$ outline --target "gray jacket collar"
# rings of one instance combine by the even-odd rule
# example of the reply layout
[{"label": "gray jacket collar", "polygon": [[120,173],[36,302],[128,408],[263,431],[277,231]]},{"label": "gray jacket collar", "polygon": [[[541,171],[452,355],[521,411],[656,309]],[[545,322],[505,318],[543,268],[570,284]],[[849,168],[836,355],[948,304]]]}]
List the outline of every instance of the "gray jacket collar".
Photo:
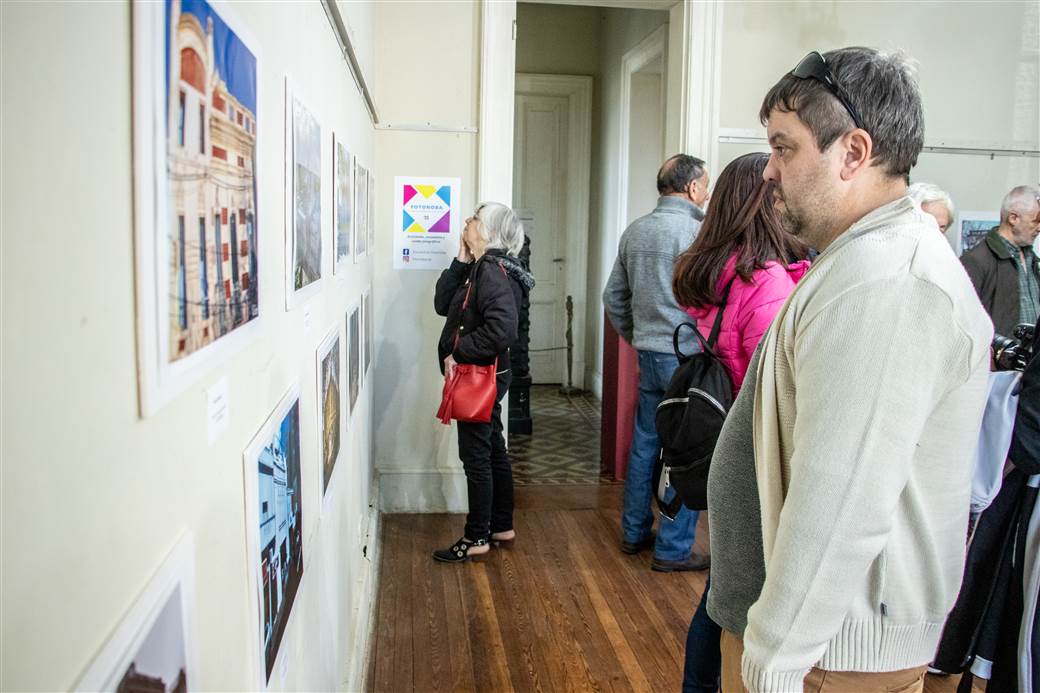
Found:
[{"label": "gray jacket collar", "polygon": [[703,220],[705,215],[702,209],[691,202],[676,195],[664,195],[659,198],[655,212],[662,212],[688,214],[690,216],[699,221]]}]

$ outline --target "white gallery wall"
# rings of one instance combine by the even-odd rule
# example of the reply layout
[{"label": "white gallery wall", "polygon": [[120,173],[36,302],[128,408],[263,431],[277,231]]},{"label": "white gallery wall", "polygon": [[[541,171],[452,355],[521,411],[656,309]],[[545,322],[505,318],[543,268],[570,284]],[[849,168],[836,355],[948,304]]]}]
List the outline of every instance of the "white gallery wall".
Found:
[{"label": "white gallery wall", "polygon": [[[393,206],[392,190],[394,176],[460,177],[461,181],[461,211],[467,218],[476,206],[479,98],[481,4],[474,2],[380,2],[374,6],[374,35],[394,38],[376,43],[374,59],[381,127],[375,133],[376,168],[379,178],[376,194],[376,228],[389,228]],[[437,342],[445,319],[435,314],[432,301],[439,271],[393,271],[391,236],[381,232],[376,239],[375,291],[379,299],[374,326],[378,358],[374,366],[375,398],[373,408],[376,462],[380,475],[381,508],[388,511],[436,511],[465,509],[465,479],[458,459],[455,426],[445,427],[434,416],[440,402],[443,380],[438,369]],[[416,58],[418,45],[422,55],[436,56],[435,62]]]},{"label": "white gallery wall", "polygon": [[[3,198],[2,203],[3,368],[2,513],[2,690],[67,690],[76,684],[182,534],[194,535],[195,631],[199,670],[190,687],[207,690],[252,690],[260,657],[255,600],[248,577],[242,453],[291,383],[301,387],[304,574],[281,646],[285,658],[272,673],[271,689],[328,690],[357,687],[363,666],[374,544],[371,532],[372,378],[367,379],[341,441],[342,453],[323,505],[318,497],[320,467],[315,349],[330,327],[344,323],[345,312],[371,283],[379,258],[364,258],[333,277],[329,244],[332,232],[332,130],[370,169],[374,163],[373,127],[320,3],[233,2],[233,14],[256,41],[258,65],[258,217],[261,326],[255,338],[147,419],[138,418],[136,361],[131,62],[131,3],[3,2],[2,9]],[[319,292],[293,312],[285,312],[284,206],[285,75],[322,126],[323,274]],[[229,380],[229,428],[209,445],[205,390],[225,377]],[[373,45],[369,3],[344,3],[353,34]],[[386,310],[377,289],[375,311]]]}]

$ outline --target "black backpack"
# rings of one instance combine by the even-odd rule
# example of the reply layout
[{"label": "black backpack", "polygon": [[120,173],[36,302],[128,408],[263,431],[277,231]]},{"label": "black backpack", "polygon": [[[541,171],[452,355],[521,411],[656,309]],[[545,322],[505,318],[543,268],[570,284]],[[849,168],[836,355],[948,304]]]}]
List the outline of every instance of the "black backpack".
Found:
[{"label": "black backpack", "polygon": [[[656,425],[661,451],[654,468],[653,481],[659,508],[665,516],[673,520],[683,505],[692,510],[707,509],[707,482],[709,466],[725,419],[733,401],[732,385],[726,369],[714,352],[731,283],[724,290],[719,310],[707,341],[703,339],[695,324],[685,322],[676,327],[673,336],[673,346],[679,365],[671,379],[664,398],[656,410]],[[679,347],[679,335],[684,326],[692,328],[703,350],[690,356],[683,355]],[[670,501],[666,500],[669,487],[674,488],[677,494]]]}]

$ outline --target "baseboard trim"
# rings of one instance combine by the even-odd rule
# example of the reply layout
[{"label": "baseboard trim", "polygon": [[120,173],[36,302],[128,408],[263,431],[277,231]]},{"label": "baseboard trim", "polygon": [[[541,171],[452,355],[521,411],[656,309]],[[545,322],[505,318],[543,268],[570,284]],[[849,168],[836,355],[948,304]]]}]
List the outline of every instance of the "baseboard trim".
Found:
[{"label": "baseboard trim", "polygon": [[380,494],[379,511],[386,513],[421,513],[466,512],[468,503],[465,474],[461,468],[423,469],[411,469],[391,468],[378,470]]},{"label": "baseboard trim", "polygon": [[[364,541],[367,547],[363,573],[359,578],[361,585],[361,595],[355,618],[354,630],[347,667],[342,690],[352,693],[360,693],[367,690],[371,667],[371,657],[377,607],[382,546],[381,535],[382,515],[374,501],[369,507],[367,535]],[[378,498],[378,477],[371,498]]]}]

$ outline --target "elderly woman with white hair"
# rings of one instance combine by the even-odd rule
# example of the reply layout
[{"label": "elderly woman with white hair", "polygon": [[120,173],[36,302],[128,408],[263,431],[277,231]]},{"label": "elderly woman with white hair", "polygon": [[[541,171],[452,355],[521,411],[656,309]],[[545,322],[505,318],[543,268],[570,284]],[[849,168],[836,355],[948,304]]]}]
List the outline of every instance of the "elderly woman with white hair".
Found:
[{"label": "elderly woman with white hair", "polygon": [[914,201],[918,203],[922,210],[935,218],[941,232],[945,233],[955,217],[955,208],[950,195],[934,184],[923,182],[916,182],[909,186],[908,194]]},{"label": "elderly woman with white hair", "polygon": [[[446,562],[461,562],[490,551],[491,542],[511,542],[515,537],[513,526],[513,485],[511,465],[503,434],[501,403],[511,381],[509,348],[517,339],[519,305],[534,285],[534,279],[516,258],[524,243],[523,227],[512,209],[499,203],[485,201],[466,221],[457,257],[438,279],[434,300],[436,312],[447,318],[438,345],[442,371],[449,378],[457,364],[491,365],[497,362],[497,396],[489,423],[458,421],[459,453],[467,479],[469,508],[463,536],[450,547],[433,552],[434,559]],[[472,284],[469,302],[465,297]]]}]

